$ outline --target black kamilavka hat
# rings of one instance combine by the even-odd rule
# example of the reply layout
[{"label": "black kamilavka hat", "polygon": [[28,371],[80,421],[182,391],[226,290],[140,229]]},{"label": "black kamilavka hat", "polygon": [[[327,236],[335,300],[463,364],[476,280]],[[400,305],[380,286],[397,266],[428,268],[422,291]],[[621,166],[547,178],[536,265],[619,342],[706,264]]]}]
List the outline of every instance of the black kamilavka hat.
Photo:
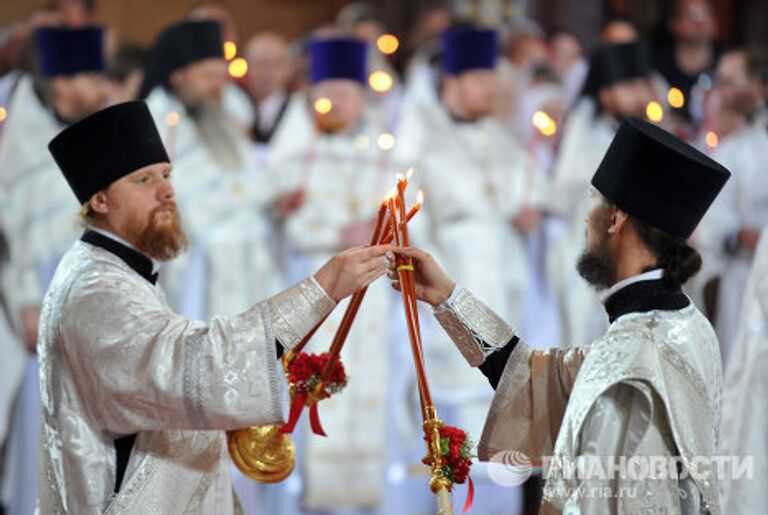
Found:
[{"label": "black kamilavka hat", "polygon": [[97,192],[104,189],[117,180],[139,169],[152,164],[170,161],[152,117],[144,101],[133,101],[112,106],[93,114],[63,130],[47,146],[80,203],[84,204]]},{"label": "black kamilavka hat", "polygon": [[583,87],[582,94],[595,96],[601,88],[608,87],[615,83],[648,77],[651,72],[647,47],[643,42],[629,42],[627,43],[604,45],[596,49],[590,58],[589,71]]},{"label": "black kamilavka hat", "polygon": [[636,218],[673,236],[688,239],[730,176],[730,171],[702,153],[657,126],[637,118],[631,117],[624,120],[592,179],[592,184],[608,201]]},{"label": "black kamilavka hat", "polygon": [[168,87],[168,82],[173,71],[180,69],[201,60],[212,58],[224,58],[221,26],[218,22],[207,20],[191,20],[177,23],[170,26],[161,32],[150,52],[145,65],[145,75],[138,98],[146,98],[153,89],[158,86]]}]

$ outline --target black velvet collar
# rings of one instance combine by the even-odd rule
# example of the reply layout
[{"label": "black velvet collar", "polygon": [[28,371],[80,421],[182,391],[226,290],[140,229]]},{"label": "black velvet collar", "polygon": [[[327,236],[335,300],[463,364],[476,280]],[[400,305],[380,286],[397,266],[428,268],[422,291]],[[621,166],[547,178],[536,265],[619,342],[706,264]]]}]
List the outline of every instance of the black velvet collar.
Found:
[{"label": "black velvet collar", "polygon": [[121,259],[137,273],[153,285],[157,282],[158,273],[153,273],[153,263],[149,258],[137,251],[113,239],[93,230],[87,229],[81,238],[82,241],[101,248],[110,252]]},{"label": "black velvet collar", "polygon": [[640,281],[630,284],[611,295],[605,302],[605,308],[611,324],[622,315],[638,312],[646,312],[654,310],[676,310],[681,309],[689,305],[690,301],[679,286],[670,286],[660,279]]}]

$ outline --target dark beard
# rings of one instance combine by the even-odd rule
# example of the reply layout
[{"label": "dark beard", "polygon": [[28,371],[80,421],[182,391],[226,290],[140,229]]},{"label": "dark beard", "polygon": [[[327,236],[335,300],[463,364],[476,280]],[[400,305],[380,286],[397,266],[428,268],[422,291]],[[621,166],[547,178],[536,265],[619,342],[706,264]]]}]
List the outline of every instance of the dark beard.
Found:
[{"label": "dark beard", "polygon": [[149,257],[162,261],[167,261],[173,258],[187,248],[188,241],[181,225],[180,218],[174,204],[173,217],[172,222],[163,226],[159,226],[157,222],[158,210],[168,206],[162,206],[153,210],[150,216],[150,221],[136,236],[134,240],[138,249]]},{"label": "dark beard", "polygon": [[615,267],[611,257],[603,245],[596,251],[592,252],[585,250],[580,256],[577,262],[576,268],[580,276],[586,280],[591,285],[600,290],[609,288],[613,282],[613,278],[615,274]]}]

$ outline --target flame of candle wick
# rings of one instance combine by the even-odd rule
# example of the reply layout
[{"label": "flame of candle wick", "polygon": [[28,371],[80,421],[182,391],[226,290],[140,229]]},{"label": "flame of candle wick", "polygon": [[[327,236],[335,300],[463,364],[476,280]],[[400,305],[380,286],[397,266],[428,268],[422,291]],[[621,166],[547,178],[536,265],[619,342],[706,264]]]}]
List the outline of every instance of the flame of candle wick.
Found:
[{"label": "flame of candle wick", "polygon": [[414,172],[414,168],[412,167],[408,169],[406,175],[406,179],[411,179],[411,176],[412,178]]},{"label": "flame of candle wick", "polygon": [[424,195],[423,191],[420,190],[417,195],[417,204],[419,205],[423,204],[424,200]]}]

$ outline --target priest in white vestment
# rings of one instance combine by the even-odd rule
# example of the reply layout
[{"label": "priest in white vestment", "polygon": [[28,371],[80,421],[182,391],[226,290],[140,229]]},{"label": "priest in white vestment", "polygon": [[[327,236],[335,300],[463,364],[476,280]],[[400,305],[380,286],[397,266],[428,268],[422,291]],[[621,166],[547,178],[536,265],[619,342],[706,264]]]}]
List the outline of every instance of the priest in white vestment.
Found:
[{"label": "priest in white vestment", "polygon": [[11,422],[12,426],[5,460],[6,490],[11,494],[7,507],[9,515],[25,515],[33,510],[37,494],[34,481],[37,471],[37,436],[39,421],[38,365],[33,355],[36,342],[40,307],[46,288],[61,257],[79,233],[77,217],[78,205],[44,145],[62,128],[104,107],[107,93],[104,71],[104,30],[96,26],[77,29],[47,27],[38,29],[33,36],[36,51],[37,73],[20,76],[11,98],[0,144],[0,188],[3,192],[0,208],[9,248],[4,284],[10,322],[28,351],[22,385],[17,395]]},{"label": "priest in white vestment", "polygon": [[[342,248],[369,243],[377,211],[388,189],[395,184],[395,173],[405,171],[392,160],[393,138],[372,111],[367,95],[367,46],[363,41],[348,37],[329,37],[312,40],[309,45],[310,73],[308,90],[295,95],[282,124],[272,141],[268,174],[284,195],[298,195],[297,209],[280,223],[289,277],[302,276]],[[380,396],[380,392],[391,391],[392,377],[401,374],[403,367],[390,365],[390,355],[388,322],[391,293],[387,286],[380,283],[369,288],[341,354],[342,360],[355,384],[319,408],[327,439],[309,435],[303,445],[301,505],[311,510],[359,510],[372,513],[386,513],[397,510],[385,508],[393,496],[387,494],[388,437],[390,395]],[[320,352],[328,348],[342,319],[340,310],[314,335],[312,352]],[[281,492],[282,509],[287,510],[293,496],[288,492]]]},{"label": "priest in white vestment", "polygon": [[590,69],[582,95],[567,117],[554,168],[550,193],[546,197],[546,207],[549,212],[562,218],[565,223],[564,233],[553,242],[548,252],[548,271],[561,302],[566,345],[577,344],[598,336],[605,329],[597,295],[582,278],[572,273],[573,265],[583,247],[583,221],[588,209],[587,194],[590,178],[608,147],[622,119],[626,116],[644,116],[646,106],[651,97],[650,72],[644,47],[639,42],[600,46],[591,58]]},{"label": "priest in white vestment", "polygon": [[193,321],[172,311],[156,282],[160,265],[182,251],[186,241],[176,210],[169,158],[145,103],[131,102],[104,109],[61,132],[48,146],[84,210],[85,233],[63,257],[43,303],[38,349],[43,405],[43,425],[40,443],[40,513],[115,514],[182,513],[229,515],[241,512],[231,484],[225,431],[260,424],[283,422],[282,376],[277,357],[294,346],[345,297],[362,288],[386,271],[385,246],[357,248],[335,255],[312,276],[234,316],[217,316],[208,323]]},{"label": "priest in white vestment", "polygon": [[190,253],[169,266],[162,283],[167,288],[171,305],[185,315],[203,321],[216,314],[235,315],[260,298],[277,293],[284,280],[278,273],[270,246],[269,211],[272,205],[272,191],[263,167],[256,164],[247,135],[235,120],[224,101],[224,92],[230,86],[219,23],[212,21],[182,21],[168,27],[159,35],[148,59],[142,92],[173,160],[176,171],[176,186],[181,217],[190,236]]},{"label": "priest in white vestment", "polygon": [[[413,241],[431,250],[447,268],[455,271],[461,282],[476,291],[504,316],[518,318],[522,315],[526,292],[531,290],[526,251],[528,236],[539,230],[539,213],[544,176],[535,160],[507,127],[496,118],[499,81],[498,72],[498,33],[494,30],[471,27],[455,27],[442,35],[442,80],[439,91],[439,102],[412,102],[398,132],[401,145],[395,150],[399,158],[415,168],[414,178],[425,193],[424,221],[412,231]],[[484,382],[466,372],[463,363],[450,353],[440,352],[441,347],[427,348],[428,358],[434,365],[433,381],[438,397],[446,400],[443,409],[455,410],[460,419],[473,426],[487,409],[491,399]],[[479,434],[480,425],[467,428],[471,434]]]},{"label": "priest in white vestment", "polygon": [[[715,460],[720,420],[722,375],[718,344],[712,327],[680,288],[701,266],[700,256],[686,241],[731,174],[726,169],[658,127],[636,118],[629,118],[621,125],[593,179],[592,205],[587,218],[586,248],[578,262],[579,273],[592,285],[604,291],[603,300],[611,326],[600,339],[565,349],[532,350],[500,316],[445,274],[430,255],[417,249],[395,251],[402,257],[415,259],[417,296],[435,307],[435,316],[467,360],[486,375],[496,392],[478,449],[480,460],[545,466],[546,486],[542,513],[595,514],[624,513],[721,513]],[[616,465],[624,459],[646,464],[645,475]],[[399,290],[395,256],[391,255],[390,279]],[[580,474],[569,473],[568,465],[595,465]],[[668,475],[655,468],[659,459]]]},{"label": "priest in white vestment", "polygon": [[731,357],[725,369],[721,439],[721,454],[752,461],[753,476],[729,477],[722,483],[723,499],[723,512],[732,515],[747,515],[761,512],[768,504],[768,491],[765,487],[768,476],[768,413],[764,401],[768,392],[768,238],[764,229],[755,253],[755,258],[744,293],[740,321],[731,350]]}]

